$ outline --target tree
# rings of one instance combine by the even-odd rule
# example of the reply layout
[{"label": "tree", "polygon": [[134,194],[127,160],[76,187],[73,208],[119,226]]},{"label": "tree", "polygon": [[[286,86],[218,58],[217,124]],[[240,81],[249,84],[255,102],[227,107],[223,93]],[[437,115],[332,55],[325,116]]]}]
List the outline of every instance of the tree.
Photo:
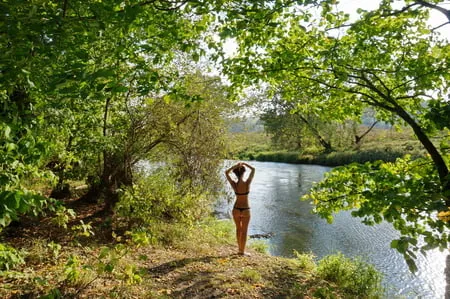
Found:
[{"label": "tree", "polygon": [[148,160],[169,165],[173,176],[178,179],[180,183],[185,182],[179,189],[189,193],[195,192],[215,194],[219,191],[217,172],[224,149],[223,128],[222,114],[227,104],[225,91],[218,78],[207,77],[196,74],[186,76],[184,83],[179,86],[185,89],[185,93],[167,94],[160,97],[135,99],[126,111],[114,116],[114,137],[116,146],[105,153],[107,167],[104,166],[96,184],[88,196],[95,199],[104,194],[108,212],[112,210],[119,197],[117,190],[124,187],[132,187],[135,182],[132,175],[135,165],[143,160]]},{"label": "tree", "polygon": [[298,150],[317,143],[320,146],[327,152],[333,151],[330,135],[321,133],[328,127],[333,126],[322,121],[313,113],[303,112],[296,110],[297,104],[282,99],[280,94],[275,94],[270,101],[261,118],[264,123],[265,131],[273,135],[272,140],[275,145],[288,149]]},{"label": "tree", "polygon": [[[399,11],[392,9],[390,1],[383,1],[378,10],[370,12],[361,11],[361,19],[348,26],[348,16],[342,12],[333,12],[330,6],[323,2],[320,19],[316,19],[306,10],[288,10],[279,20],[279,29],[270,31],[270,38],[252,40],[251,34],[237,35],[241,50],[240,55],[229,60],[228,72],[236,84],[249,84],[262,80],[274,88],[286,87],[286,81],[294,92],[286,100],[294,102],[299,98],[308,98],[308,103],[301,103],[299,109],[314,107],[326,111],[330,118],[340,120],[348,117],[358,119],[367,107],[374,108],[378,120],[409,125],[428,153],[430,161],[424,160],[411,161],[406,159],[394,164],[371,164],[338,169],[316,188],[311,197],[317,205],[317,213],[330,219],[333,212],[344,209],[355,209],[354,216],[366,217],[366,223],[380,222],[383,218],[392,222],[403,236],[391,244],[405,255],[411,266],[414,253],[407,247],[428,249],[435,247],[446,248],[450,238],[445,229],[449,227],[432,213],[450,208],[450,182],[447,156],[432,141],[433,128],[438,127],[438,117],[431,117],[432,106],[442,107],[448,102],[450,45],[434,33],[426,24],[428,13],[424,7],[436,5],[423,1],[407,2],[407,6]],[[416,242],[419,235],[425,236],[426,246]]]},{"label": "tree", "polygon": [[[168,72],[166,66],[174,59],[176,51],[193,53],[192,57],[197,60],[203,52],[199,37],[207,28],[212,16],[206,13],[214,6],[172,1],[132,1],[127,3],[112,1],[90,1],[84,2],[62,1],[47,1],[43,3],[9,1],[0,4],[2,21],[0,32],[1,45],[1,105],[6,108],[2,114],[0,126],[3,137],[0,144],[2,152],[2,174],[1,199],[22,198],[22,192],[34,192],[24,187],[25,182],[35,177],[58,175],[57,189],[62,187],[67,177],[85,178],[86,174],[93,176],[101,174],[109,187],[114,180],[107,175],[122,172],[116,169],[120,160],[113,152],[120,139],[114,127],[120,127],[123,114],[132,97],[147,95],[151,93],[167,92],[176,87],[177,74]],[[99,165],[104,168],[97,172],[98,168],[91,165]]]}]

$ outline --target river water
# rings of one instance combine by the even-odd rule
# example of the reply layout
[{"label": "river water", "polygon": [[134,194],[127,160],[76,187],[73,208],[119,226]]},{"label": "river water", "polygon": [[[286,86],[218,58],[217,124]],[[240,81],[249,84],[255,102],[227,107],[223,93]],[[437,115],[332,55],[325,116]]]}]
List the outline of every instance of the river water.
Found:
[{"label": "river water", "polygon": [[[351,217],[350,212],[342,212],[336,215],[333,224],[329,224],[324,220],[315,215],[311,214],[312,205],[308,202],[298,200],[301,196],[309,191],[313,183],[321,180],[324,174],[332,168],[313,165],[301,165],[265,162],[251,162],[256,171],[249,196],[252,216],[249,229],[249,235],[273,233],[272,237],[267,240],[270,254],[289,257],[293,256],[293,250],[300,252],[311,252],[319,259],[326,255],[340,252],[349,257],[360,257],[375,266],[384,276],[383,284],[386,289],[389,298],[399,296],[409,298],[444,298],[446,282],[444,272],[447,252],[434,251],[428,252],[427,256],[419,255],[416,262],[420,270],[415,275],[411,273],[401,255],[390,247],[390,242],[399,235],[388,222],[373,226],[367,226],[360,223],[360,219]],[[218,204],[216,210],[220,217],[230,218],[233,203],[223,199]],[[226,161],[226,167],[231,165],[232,161]]]}]

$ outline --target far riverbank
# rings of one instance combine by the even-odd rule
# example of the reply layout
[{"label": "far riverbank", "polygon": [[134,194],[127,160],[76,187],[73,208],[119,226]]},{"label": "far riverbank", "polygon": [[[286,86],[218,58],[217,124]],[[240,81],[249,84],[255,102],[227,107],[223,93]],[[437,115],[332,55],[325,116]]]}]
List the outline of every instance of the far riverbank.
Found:
[{"label": "far riverbank", "polygon": [[[300,152],[280,151],[266,151],[255,153],[241,153],[238,158],[245,160],[253,160],[261,162],[275,162],[295,164],[302,164],[328,166],[332,167],[346,165],[352,163],[361,163],[372,162],[380,160],[386,162],[393,162],[398,158],[402,157],[409,153],[401,150],[379,149],[367,149],[365,150],[337,151],[336,152],[312,154],[304,154]],[[418,157],[417,152],[412,157]]]}]

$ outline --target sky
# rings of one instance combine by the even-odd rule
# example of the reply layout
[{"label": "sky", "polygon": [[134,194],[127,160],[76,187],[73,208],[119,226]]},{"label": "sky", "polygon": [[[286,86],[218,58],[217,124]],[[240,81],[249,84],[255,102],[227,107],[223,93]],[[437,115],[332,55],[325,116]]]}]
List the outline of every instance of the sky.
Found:
[{"label": "sky", "polygon": [[[362,8],[366,10],[372,10],[376,9],[381,1],[379,0],[340,0],[338,5],[337,5],[339,9],[348,12],[355,20],[358,16],[356,12],[357,8]],[[431,10],[430,14],[430,18],[429,22],[432,28],[434,28],[444,23],[449,21],[444,15],[436,10]],[[450,24],[449,24],[437,30],[440,32],[440,33],[450,39]],[[450,10],[450,1],[442,1],[444,2],[438,5]],[[399,2],[398,9],[404,6],[403,1],[396,1]]]},{"label": "sky", "polygon": [[[337,8],[346,12],[350,14],[351,20],[355,20],[358,18],[357,9],[360,8],[367,10],[372,10],[376,9],[381,1],[379,0],[340,0],[338,4],[337,3]],[[435,28],[449,20],[441,13],[435,10],[431,10],[430,15],[430,27]],[[230,39],[224,43],[224,47],[225,51],[228,55],[232,55],[235,51],[236,47],[236,42]],[[437,30],[443,36],[450,40],[450,24],[445,25]],[[445,8],[450,9],[450,1],[445,1],[439,5]],[[403,1],[399,1],[399,8],[403,6]]]}]

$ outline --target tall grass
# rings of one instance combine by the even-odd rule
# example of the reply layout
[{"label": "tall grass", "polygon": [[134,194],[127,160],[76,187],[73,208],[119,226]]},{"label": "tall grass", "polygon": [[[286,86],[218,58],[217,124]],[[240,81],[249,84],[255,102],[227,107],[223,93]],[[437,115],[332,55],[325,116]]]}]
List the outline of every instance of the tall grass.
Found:
[{"label": "tall grass", "polygon": [[371,162],[379,160],[387,162],[394,162],[397,158],[405,156],[406,152],[400,150],[372,149],[371,150],[355,151],[332,152],[332,153],[314,155],[310,154],[302,154],[298,152],[273,151],[267,152],[262,152],[255,155],[254,158],[257,161],[262,161],[279,162],[299,164],[314,164],[330,166],[339,166],[355,162],[360,163]]}]

